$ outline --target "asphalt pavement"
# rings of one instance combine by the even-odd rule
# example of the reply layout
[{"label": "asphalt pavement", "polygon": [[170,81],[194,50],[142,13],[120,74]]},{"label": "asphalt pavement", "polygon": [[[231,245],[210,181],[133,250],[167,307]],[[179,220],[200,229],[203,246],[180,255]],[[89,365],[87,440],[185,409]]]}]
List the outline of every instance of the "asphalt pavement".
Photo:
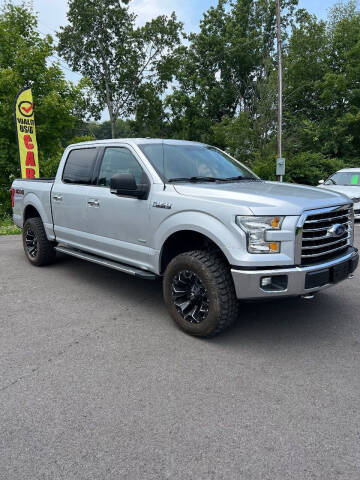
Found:
[{"label": "asphalt pavement", "polygon": [[25,258],[19,236],[0,237],[0,480],[75,479],[188,480],[360,480],[360,269],[354,278],[320,294],[313,300],[292,299],[243,304],[238,322],[227,334],[210,340],[201,340],[187,336],[176,328],[163,306],[160,282],[148,282],[62,255],[53,266],[38,268],[31,266]]}]

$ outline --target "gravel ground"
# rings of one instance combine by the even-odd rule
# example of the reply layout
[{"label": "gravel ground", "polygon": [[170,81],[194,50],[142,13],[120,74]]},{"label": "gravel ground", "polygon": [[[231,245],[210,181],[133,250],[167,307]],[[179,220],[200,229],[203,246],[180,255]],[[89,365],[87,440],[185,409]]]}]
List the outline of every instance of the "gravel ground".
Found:
[{"label": "gravel ground", "polygon": [[241,318],[229,332],[213,340],[199,340],[185,335],[174,326],[163,305],[160,282],[146,282],[72,258],[59,257],[55,265],[43,268],[32,267],[24,257],[20,236],[0,237],[0,478],[6,480],[66,479],[203,480],[309,480],[358,480],[360,476],[360,292],[359,275],[319,295],[312,301],[294,299],[243,305]]}]

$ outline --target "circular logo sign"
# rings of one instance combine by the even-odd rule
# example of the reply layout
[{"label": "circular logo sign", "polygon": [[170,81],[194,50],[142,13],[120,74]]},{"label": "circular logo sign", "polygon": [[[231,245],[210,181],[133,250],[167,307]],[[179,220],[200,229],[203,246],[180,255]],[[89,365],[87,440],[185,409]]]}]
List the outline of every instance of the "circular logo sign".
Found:
[{"label": "circular logo sign", "polygon": [[346,225],[342,224],[334,224],[328,231],[328,236],[335,237],[339,237],[345,234],[346,232]]},{"label": "circular logo sign", "polygon": [[25,117],[31,117],[33,114],[33,103],[32,103],[28,101],[23,101],[18,105],[18,109],[21,115]]}]

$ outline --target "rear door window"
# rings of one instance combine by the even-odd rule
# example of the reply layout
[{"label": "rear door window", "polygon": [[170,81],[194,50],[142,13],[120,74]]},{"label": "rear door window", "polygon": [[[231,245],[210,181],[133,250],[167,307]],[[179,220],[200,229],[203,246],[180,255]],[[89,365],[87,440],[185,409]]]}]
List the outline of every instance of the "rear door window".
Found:
[{"label": "rear door window", "polygon": [[91,184],[92,180],[93,173],[97,152],[96,148],[85,148],[83,149],[75,149],[71,151],[68,157],[64,168],[63,175],[63,182],[65,183],[82,184],[87,185]]}]

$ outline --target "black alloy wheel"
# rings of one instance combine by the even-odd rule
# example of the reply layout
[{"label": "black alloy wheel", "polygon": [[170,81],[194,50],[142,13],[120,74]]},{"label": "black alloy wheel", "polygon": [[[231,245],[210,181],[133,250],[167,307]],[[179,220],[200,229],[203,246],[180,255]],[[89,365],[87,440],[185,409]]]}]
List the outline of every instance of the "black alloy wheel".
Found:
[{"label": "black alloy wheel", "polygon": [[208,293],[201,279],[193,272],[189,270],[183,270],[174,276],[172,283],[172,296],[176,309],[184,320],[192,324],[199,324],[205,320],[209,312],[209,302]]},{"label": "black alloy wheel", "polygon": [[35,258],[38,252],[38,241],[36,235],[30,226],[28,226],[25,233],[25,243],[28,255],[33,258]]}]

